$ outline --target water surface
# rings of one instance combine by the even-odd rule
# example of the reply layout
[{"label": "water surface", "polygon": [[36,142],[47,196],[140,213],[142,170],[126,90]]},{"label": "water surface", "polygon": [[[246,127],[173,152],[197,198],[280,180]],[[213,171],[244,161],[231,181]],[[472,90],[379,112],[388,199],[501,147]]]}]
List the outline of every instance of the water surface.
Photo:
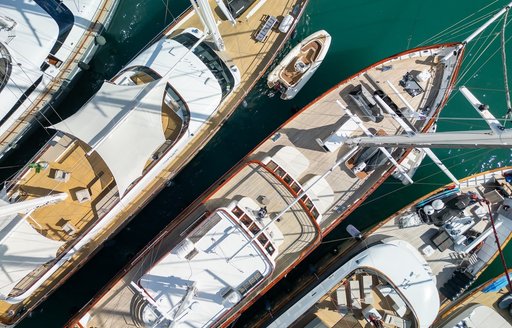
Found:
[{"label": "water surface", "polygon": [[[285,51],[290,49],[300,40],[319,29],[326,29],[333,37],[330,50],[323,64],[300,94],[292,101],[284,102],[277,97],[269,98],[265,85],[261,80],[249,95],[245,104],[241,106],[213,139],[175,179],[170,187],[165,189],[131,221],[125,229],[110,241],[82,268],[18,326],[23,327],[60,327],[103,286],[174,217],[246,154],[296,111],[337,83],[367,66],[384,58],[418,45],[490,3],[486,13],[503,5],[504,1],[475,0],[468,2],[439,0],[423,1],[390,0],[356,1],[311,0],[304,17],[298,26],[297,37],[288,44]],[[132,0],[122,1],[106,37],[108,43],[98,53],[91,64],[91,69],[82,75],[64,101],[54,109],[60,114],[49,115],[49,120],[55,122],[72,114],[99,88],[103,80],[110,78],[167,24],[190,4],[185,0]],[[417,198],[450,181],[427,159],[414,178],[418,182],[411,186],[405,187],[390,178],[356,211],[345,222],[328,236],[328,241],[347,237],[344,228],[349,222],[362,229],[368,228]],[[499,28],[486,32],[477,44],[469,47],[461,74],[470,69],[458,85],[467,85],[477,96],[490,105],[495,116],[502,116],[505,112],[503,77],[499,53],[490,57],[499,44],[493,45],[472,67],[470,60],[478,58],[487,36],[493,37]],[[458,178],[469,174],[511,163],[511,152],[507,150],[435,150],[438,155]],[[478,115],[456,91],[442,113],[438,130],[478,129],[487,127],[481,120],[459,119],[464,118],[478,119]],[[308,273],[318,257],[328,253],[336,243],[328,243],[316,251],[271,292],[254,305],[259,308],[271,307],[273,295],[280,295],[295,278]],[[53,132],[39,128],[4,161],[5,165],[22,165],[45,143]],[[459,41],[470,33],[467,28],[442,35],[431,42]],[[494,263],[485,278],[491,277],[501,270],[499,263]],[[15,172],[5,168],[0,173],[5,180]],[[506,257],[511,258],[512,248],[508,247]],[[482,13],[473,15],[469,20],[475,20]]]}]

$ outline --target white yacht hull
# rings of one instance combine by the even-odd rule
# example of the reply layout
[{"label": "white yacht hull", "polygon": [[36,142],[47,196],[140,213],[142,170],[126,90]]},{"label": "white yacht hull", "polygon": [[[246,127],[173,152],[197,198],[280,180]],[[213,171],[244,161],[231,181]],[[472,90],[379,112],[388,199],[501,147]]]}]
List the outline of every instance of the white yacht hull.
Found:
[{"label": "white yacht hull", "polygon": [[[33,85],[34,89],[21,90],[27,95],[18,100],[20,104],[16,110],[11,110],[1,118],[3,122],[0,126],[0,158],[16,147],[18,143],[31,129],[34,124],[43,117],[46,112],[61,101],[63,97],[68,91],[83,66],[88,64],[100,46],[95,38],[110,24],[119,0],[89,0],[78,6],[73,1],[66,1],[62,2],[73,16],[75,20],[61,47],[54,55],[60,62],[56,65],[50,65],[47,69],[39,71],[41,80],[38,84],[35,79],[27,81],[29,85]],[[47,64],[48,60],[41,62],[31,62],[32,66],[36,67]],[[7,46],[14,40],[23,37],[19,32],[14,38],[6,42]],[[90,27],[77,22],[84,20],[90,21]],[[7,48],[14,52],[10,55],[14,56],[22,50]],[[8,109],[13,105],[5,100],[4,104]],[[5,9],[15,11],[20,8],[13,6]],[[3,93],[8,93],[8,90],[3,90]],[[94,28],[101,25],[100,29]],[[0,99],[2,99],[2,93],[0,93]],[[39,33],[35,30],[34,34]],[[27,60],[33,60],[27,57]]]},{"label": "white yacht hull", "polygon": [[[323,29],[312,34],[302,41],[288,53],[278,65],[272,71],[267,78],[267,83],[269,88],[276,89],[281,93],[281,99],[288,100],[293,99],[309,80],[319,67],[326,55],[330,46],[331,40],[331,36]],[[290,65],[298,60],[302,56],[304,56],[304,50],[311,44],[316,42],[321,45],[318,53],[312,62],[308,64],[310,66],[302,73],[298,79],[290,83],[290,80],[287,81],[285,74]]]}]

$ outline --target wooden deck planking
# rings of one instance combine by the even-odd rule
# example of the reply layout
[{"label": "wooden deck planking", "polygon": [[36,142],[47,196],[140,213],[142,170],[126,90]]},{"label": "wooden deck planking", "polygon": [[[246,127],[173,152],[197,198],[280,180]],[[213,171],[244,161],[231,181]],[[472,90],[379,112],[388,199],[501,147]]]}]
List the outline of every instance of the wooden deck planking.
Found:
[{"label": "wooden deck planking", "polygon": [[[30,169],[16,189],[27,195],[27,199],[47,196],[45,195],[62,192],[68,194],[67,200],[48,206],[38,208],[31,214],[31,218],[38,223],[34,227],[42,226],[45,231],[44,235],[51,239],[67,241],[73,239],[63,229],[63,225],[68,222],[77,228],[77,234],[83,228],[97,219],[97,215],[93,211],[93,206],[98,197],[113,179],[108,168],[100,157],[95,153],[88,157],[86,155],[88,147],[78,141],[72,152],[63,157],[63,161],[53,162],[48,162],[49,166],[37,174],[35,169]],[[76,199],[75,192],[86,188],[90,192],[92,199],[81,203]],[[68,182],[59,182],[53,178],[56,170],[72,173]]]},{"label": "wooden deck planking", "polygon": [[[330,153],[324,152],[316,142],[315,137],[327,137],[326,126],[336,129],[345,112],[335,104],[336,99],[340,99],[339,92],[349,92],[345,83],[328,94],[286,124],[271,138],[261,144],[248,159],[260,160],[267,155],[273,155],[280,146],[294,146],[310,160],[310,167],[302,177],[293,177],[302,183],[314,174],[323,174],[339,158],[347,151],[347,147],[342,148],[338,151]],[[366,192],[386,171],[389,165],[379,170],[369,178],[363,181],[355,177],[342,166],[336,168],[328,178],[329,184],[335,188],[335,201],[324,219],[322,226],[323,230],[332,224],[346,208],[339,211],[333,209],[335,205],[349,206]],[[244,185],[240,176],[236,175],[229,180],[221,187],[208,196],[208,201],[212,208],[221,204],[225,206],[232,198],[237,196],[239,188],[241,196],[250,194],[255,198],[260,195],[275,192],[275,186],[269,184],[240,188]],[[308,251],[307,243],[292,253],[280,254],[276,269],[273,275],[276,279],[283,273],[290,269],[299,259],[301,254]],[[408,63],[402,64],[394,62],[395,68],[392,72],[387,72],[385,78],[390,80],[396,85],[406,72],[416,68],[420,68],[427,64],[417,63],[417,59],[404,59]],[[110,290],[89,309],[93,316],[102,311],[104,300],[108,300],[114,289],[127,288],[124,282],[116,282]],[[392,119],[387,117],[378,125],[371,123],[364,123],[369,127],[383,129],[393,133],[402,128]],[[193,218],[186,213],[177,218],[185,222],[193,222]],[[265,281],[263,285],[257,289],[260,290],[275,282],[270,279]],[[346,83],[357,83],[362,79],[367,80],[364,76],[354,78]],[[389,95],[399,107],[404,107],[399,100],[393,99],[394,95]],[[185,224],[181,223],[177,226],[172,227],[177,230]],[[257,297],[253,293],[247,300]],[[426,65],[432,69],[436,65]],[[238,305],[235,310],[244,306]],[[134,270],[139,270],[138,264]],[[374,67],[371,72],[376,71]]]}]

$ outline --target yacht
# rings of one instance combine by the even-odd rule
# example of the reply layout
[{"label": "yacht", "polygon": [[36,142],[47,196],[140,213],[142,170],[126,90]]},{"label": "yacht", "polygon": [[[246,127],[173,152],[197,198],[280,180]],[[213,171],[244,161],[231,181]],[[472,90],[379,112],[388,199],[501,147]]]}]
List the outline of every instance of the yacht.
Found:
[{"label": "yacht", "polygon": [[[57,132],[1,191],[0,226],[1,259],[0,288],[0,322],[4,325],[16,324],[94,254],[106,239],[128,222],[208,141],[240,103],[290,35],[307,2],[302,0],[248,7],[246,20],[240,22],[228,20],[229,11],[217,13],[213,2],[197,1],[115,76],[103,84],[98,92],[74,115],[49,127]],[[265,19],[281,16],[290,14],[294,19],[288,32],[278,32],[268,28]],[[263,39],[255,39],[258,33],[266,34]],[[239,31],[254,30],[254,35]]]},{"label": "yacht", "polygon": [[[267,327],[302,327],[315,324],[321,327],[336,327],[350,324],[354,327],[364,327],[368,324],[402,327],[431,327],[440,311],[451,305],[487,267],[498,256],[501,246],[505,246],[512,236],[512,187],[508,181],[512,181],[512,167],[507,167],[477,174],[461,180],[458,186],[450,185],[439,189],[415,201],[379,224],[364,235],[364,241],[354,246],[344,245],[349,251],[341,252],[333,264],[327,265],[321,279],[304,288],[297,288],[298,297],[284,299],[279,302],[285,309],[274,311],[274,319]],[[261,320],[256,325],[264,325]]]},{"label": "yacht", "polygon": [[[380,165],[369,164],[355,172],[356,162],[364,151],[361,147],[349,147],[344,141],[357,136],[385,134],[390,136],[403,133],[406,126],[417,131],[427,131],[435,121],[448,96],[455,81],[466,42],[431,45],[409,50],[387,58],[359,72],[336,85],[298,112],[255,148],[247,156],[178,216],[139,254],[68,323],[70,327],[104,327],[130,325],[148,327],[196,327],[229,326],[254,302],[282,278],[319,245],[322,239],[372,193],[392,172],[406,155],[406,151],[381,149],[388,160]],[[410,114],[398,116],[395,111]],[[369,110],[375,119],[368,117]]]},{"label": "yacht", "polygon": [[473,291],[469,293],[451,306],[442,311],[433,326],[436,328],[450,328],[467,327],[482,328],[486,327],[507,328],[512,327],[512,320],[510,306],[512,298],[510,293],[512,286],[509,285],[511,277],[509,272],[508,277],[504,274],[489,281]]},{"label": "yacht", "polygon": [[15,147],[17,143],[30,128],[38,122],[46,125],[44,114],[56,104],[82,69],[87,69],[90,60],[97,49],[105,40],[101,33],[109,25],[119,0],[86,0],[78,2],[70,0],[59,1],[35,0],[0,1],[0,102],[2,106],[0,113],[0,157],[4,156],[6,152]]}]

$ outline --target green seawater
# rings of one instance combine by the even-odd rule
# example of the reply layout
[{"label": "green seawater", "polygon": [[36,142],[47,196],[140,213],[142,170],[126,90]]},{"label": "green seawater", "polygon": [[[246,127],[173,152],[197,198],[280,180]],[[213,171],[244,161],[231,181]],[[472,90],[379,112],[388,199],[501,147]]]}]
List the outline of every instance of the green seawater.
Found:
[{"label": "green seawater", "polygon": [[[276,97],[270,98],[264,82],[260,81],[246,100],[212,140],[173,181],[172,185],[164,190],[130,222],[126,228],[111,240],[82,268],[21,323],[18,327],[60,327],[104,285],[174,217],[291,115],[337,83],[377,61],[430,40],[427,44],[463,40],[477,24],[459,29],[449,28],[469,15],[468,23],[504,5],[506,1],[471,0],[467,1],[432,0],[428,1],[382,0],[339,1],[333,0],[311,0],[306,12],[298,26],[296,38],[288,43],[281,57],[300,40],[319,29],[326,29],[332,36],[332,44],[325,61],[295,100],[285,102]],[[102,81],[110,78],[120,69],[175,16],[190,5],[187,0],[121,0],[117,13],[108,31],[104,34],[108,43],[102,47],[91,63],[91,69],[83,73],[68,95],[56,109],[61,117],[67,117],[76,111],[100,86]],[[352,223],[362,230],[370,227],[424,194],[450,181],[429,160],[425,160],[415,176],[415,185],[405,187],[390,178],[357,210],[341,225],[330,234],[326,240],[334,240],[346,237],[345,224]],[[492,112],[498,117],[504,116],[506,109],[500,53],[493,54],[500,46],[496,41],[481,55],[488,41],[494,37],[502,26],[487,30],[478,41],[468,46],[458,85],[466,85],[483,101],[491,106]],[[480,171],[511,164],[511,150],[454,150],[434,150],[456,176],[460,178]],[[486,127],[477,114],[458,92],[454,92],[439,119],[438,131],[480,129]],[[3,161],[8,165],[23,165],[50,136],[53,132],[38,128],[11,154]],[[335,243],[328,243],[315,252],[293,273],[255,306],[263,308],[272,303],[272,295],[280,295],[285,288],[282,284],[294,284],[289,278],[301,274],[310,274],[304,268],[312,267],[318,257],[330,251]],[[500,263],[495,262],[480,281],[493,277],[502,270]],[[512,246],[506,249],[506,256],[512,264]],[[2,175],[6,180],[14,171],[2,170]],[[58,116],[49,114],[49,120],[56,123]],[[446,32],[436,38],[430,39],[442,31]],[[489,7],[478,12],[484,5]],[[479,59],[472,65],[472,59]]]}]

